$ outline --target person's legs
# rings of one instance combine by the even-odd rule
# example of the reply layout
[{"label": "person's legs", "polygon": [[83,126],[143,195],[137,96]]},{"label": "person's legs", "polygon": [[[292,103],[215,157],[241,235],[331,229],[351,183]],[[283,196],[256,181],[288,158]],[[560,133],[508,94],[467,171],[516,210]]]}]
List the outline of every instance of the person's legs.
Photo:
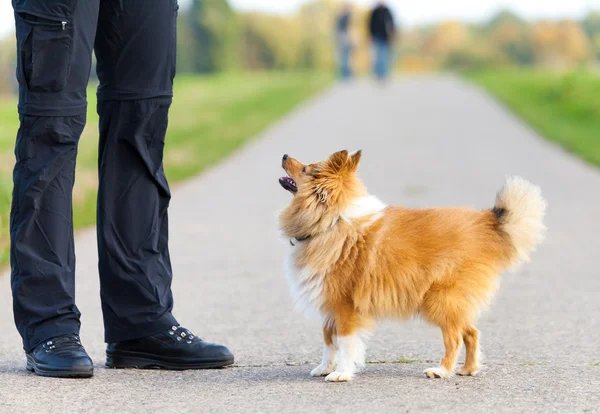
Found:
[{"label": "person's legs", "polygon": [[350,60],[351,56],[351,47],[347,45],[344,41],[340,41],[337,47],[338,58],[339,66],[339,72],[341,79],[346,79],[350,78],[352,74],[351,71],[351,64]]},{"label": "person's legs", "polygon": [[176,0],[102,0],[95,48],[100,84],[98,92],[100,123],[98,222],[98,240],[102,306],[107,346],[107,366],[113,368],[150,368],[181,369],[214,368],[233,363],[233,356],[226,347],[207,343],[180,326],[172,315],[173,301],[171,289],[172,272],[168,244],[168,210],[170,193],[163,167],[163,153],[175,73],[176,21],[178,5]]},{"label": "person's legs", "polygon": [[68,0],[13,0],[17,33],[17,75],[19,83],[19,101],[20,125],[15,150],[14,186],[10,225],[11,247],[11,281],[15,322],[22,339],[25,351],[29,353],[47,339],[70,334],[78,334],[80,325],[80,313],[75,304],[75,259],[73,238],[72,195],[78,141],[84,127],[86,118],[86,88],[90,72],[93,41],[95,34],[99,0],[76,1]]},{"label": "person's legs", "polygon": [[347,79],[351,77],[352,76],[351,61],[351,52],[352,48],[350,46],[346,45],[344,45],[342,51],[342,56],[343,74],[343,78]]},{"label": "person's legs", "polygon": [[373,62],[373,73],[375,77],[380,78],[381,76],[381,67],[380,46],[380,42],[377,40],[373,40],[372,46]]},{"label": "person's legs", "polygon": [[170,193],[162,164],[163,151],[170,97],[159,97],[136,100],[101,100],[98,104],[100,123],[98,219],[97,223],[102,307],[105,330],[105,342],[110,343],[133,339],[164,331],[178,323],[171,314],[173,306],[171,287],[172,273],[168,245],[168,209]]},{"label": "person's legs", "polygon": [[390,44],[387,42],[382,42],[381,49],[381,62],[382,70],[381,74],[382,79],[386,79],[389,74],[390,66]]},{"label": "person's legs", "polygon": [[98,110],[100,121],[98,218],[97,223],[102,306],[105,329],[105,342],[111,343],[135,339],[164,331],[178,323],[171,314],[173,306],[171,287],[172,273],[168,245],[168,209],[170,194],[162,163],[169,108],[171,104],[175,71],[176,23],[178,5],[176,0],[102,0],[95,49],[98,62],[97,70],[100,83],[98,90]]},{"label": "person's legs", "polygon": [[374,58],[374,73],[377,78],[381,80],[385,79],[387,75],[389,63],[389,45],[385,41],[379,40],[375,40],[373,44],[375,57]]}]

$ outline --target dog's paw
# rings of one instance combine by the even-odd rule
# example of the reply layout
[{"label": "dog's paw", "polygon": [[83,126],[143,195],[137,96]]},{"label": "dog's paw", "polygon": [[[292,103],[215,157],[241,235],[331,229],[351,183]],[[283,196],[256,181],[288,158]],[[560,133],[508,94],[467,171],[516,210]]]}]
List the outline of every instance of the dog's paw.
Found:
[{"label": "dog's paw", "polygon": [[331,373],[325,378],[325,381],[330,382],[348,382],[352,380],[353,378],[353,374],[336,371],[335,371]]},{"label": "dog's paw", "polygon": [[309,374],[313,377],[318,377],[325,376],[333,372],[334,368],[333,366],[329,365],[322,365],[322,364],[314,368]]},{"label": "dog's paw", "polygon": [[478,368],[474,369],[467,369],[466,367],[462,367],[457,371],[457,375],[462,376],[475,376],[479,371],[479,369]]},{"label": "dog's paw", "polygon": [[436,367],[432,368],[429,368],[424,371],[425,375],[429,378],[447,378],[451,375],[450,374],[445,368],[441,367]]}]

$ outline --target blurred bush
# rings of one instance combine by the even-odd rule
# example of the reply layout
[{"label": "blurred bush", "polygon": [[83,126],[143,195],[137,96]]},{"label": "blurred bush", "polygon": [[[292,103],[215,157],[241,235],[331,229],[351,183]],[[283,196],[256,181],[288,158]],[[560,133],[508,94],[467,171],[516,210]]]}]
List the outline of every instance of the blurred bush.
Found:
[{"label": "blurred bush", "polygon": [[462,47],[451,50],[444,59],[443,66],[447,69],[455,71],[475,71],[488,69],[505,67],[509,65],[508,60],[499,53],[495,51],[483,48],[471,47]]},{"label": "blurred bush", "polygon": [[429,62],[437,62],[434,66],[441,69],[462,70],[473,70],[491,68],[502,68],[508,66],[522,66],[566,69],[588,65],[595,65],[600,55],[600,13],[591,13],[583,20],[579,22],[573,20],[528,22],[510,11],[500,11],[487,22],[479,24],[470,24],[454,21],[441,22],[427,27],[419,27],[408,31],[399,46],[400,56],[405,55],[402,50],[410,51],[409,56],[419,55],[427,58]]},{"label": "blurred bush", "polygon": [[181,69],[197,73],[211,73],[219,71],[229,70],[237,66],[237,56],[236,52],[238,37],[238,17],[231,8],[226,0],[194,0],[190,8],[179,21],[180,30],[178,34],[180,41],[179,54],[186,59],[182,62]]},{"label": "blurred bush", "polygon": [[[209,73],[240,70],[308,70],[329,71],[334,69],[335,63],[334,27],[337,13],[341,10],[341,3],[333,0],[314,0],[304,4],[294,15],[278,15],[256,12],[235,12],[226,0],[192,0],[190,7],[180,12],[178,31],[178,72]],[[471,24],[458,21],[445,21],[401,30],[395,49],[396,67],[407,71],[425,71],[443,69],[464,71],[511,66],[548,67],[561,69],[597,65],[600,61],[600,12],[591,12],[580,21],[571,20],[551,21],[528,21],[505,9],[497,13],[486,22]],[[367,30],[368,10],[355,5],[351,27],[351,35],[355,47],[352,59],[355,72],[369,71],[371,51]],[[0,93],[14,92],[14,38],[10,36],[0,43]]]},{"label": "blurred bush", "polygon": [[0,40],[0,96],[13,93],[16,89],[15,68],[16,42],[12,36],[8,36],[5,38]]}]

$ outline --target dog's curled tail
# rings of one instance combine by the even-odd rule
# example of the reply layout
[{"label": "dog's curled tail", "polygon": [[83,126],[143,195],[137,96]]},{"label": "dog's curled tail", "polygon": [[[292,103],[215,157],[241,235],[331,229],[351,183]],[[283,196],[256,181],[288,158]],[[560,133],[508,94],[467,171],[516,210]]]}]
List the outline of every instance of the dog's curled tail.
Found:
[{"label": "dog's curled tail", "polygon": [[515,266],[522,262],[529,260],[529,254],[533,252],[537,246],[544,238],[546,228],[543,222],[547,204],[541,193],[540,188],[519,177],[508,177],[505,184],[497,194],[495,207],[492,211],[496,217],[500,231],[508,236],[511,244],[510,265]]}]

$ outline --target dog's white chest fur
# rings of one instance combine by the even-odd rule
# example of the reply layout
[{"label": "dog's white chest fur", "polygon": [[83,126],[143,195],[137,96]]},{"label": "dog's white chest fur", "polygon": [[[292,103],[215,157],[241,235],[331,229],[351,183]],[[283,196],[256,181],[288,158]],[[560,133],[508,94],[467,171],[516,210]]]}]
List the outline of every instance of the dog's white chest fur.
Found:
[{"label": "dog's white chest fur", "polygon": [[[290,290],[296,309],[304,313],[310,317],[322,318],[323,292],[323,285],[325,274],[314,271],[310,266],[305,266],[300,268],[295,265],[295,255],[301,253],[303,246],[308,241],[293,241],[293,243],[288,243],[288,249],[285,260],[285,268]],[[366,196],[356,200],[340,215],[340,219],[350,221],[355,218],[369,216],[373,216],[369,224],[380,218],[386,205],[377,198],[373,196]]]},{"label": "dog's white chest fur", "polygon": [[321,311],[323,292],[323,281],[324,275],[314,271],[309,266],[299,267],[295,266],[295,255],[302,247],[302,242],[295,241],[293,246],[290,245],[285,259],[285,270],[288,281],[290,292],[297,310],[303,312],[306,316],[311,317],[321,318]]}]

